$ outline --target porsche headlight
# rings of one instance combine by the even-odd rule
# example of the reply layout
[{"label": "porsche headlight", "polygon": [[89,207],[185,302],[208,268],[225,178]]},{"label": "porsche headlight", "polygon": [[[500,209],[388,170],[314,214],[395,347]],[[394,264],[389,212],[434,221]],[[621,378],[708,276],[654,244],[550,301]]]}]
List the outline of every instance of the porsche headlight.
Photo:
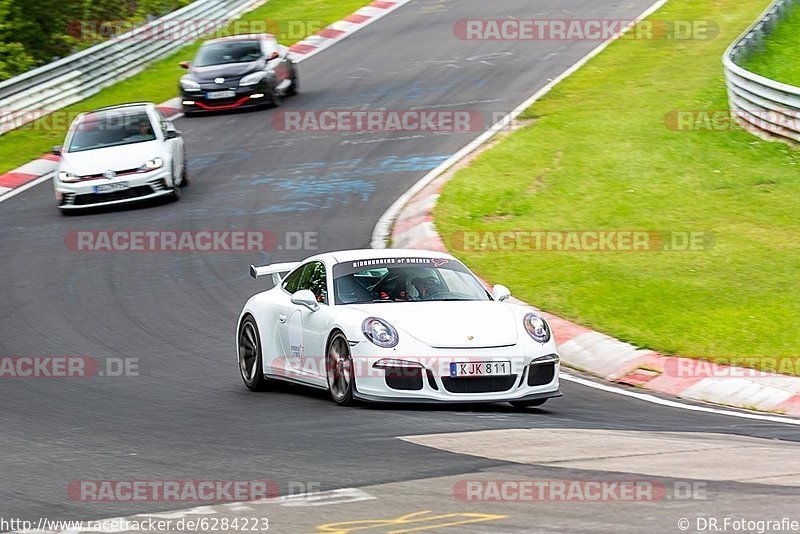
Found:
[{"label": "porsche headlight", "polygon": [[249,74],[245,76],[240,80],[239,85],[242,86],[248,86],[255,85],[262,81],[266,76],[266,72],[254,72],[256,73]]},{"label": "porsche headlight", "polygon": [[183,78],[180,80],[180,84],[183,90],[191,92],[192,91],[200,91],[201,89],[200,84],[188,78]]},{"label": "porsche headlight", "polygon": [[527,313],[523,319],[523,322],[525,329],[532,339],[543,344],[548,342],[551,338],[551,334],[549,326],[545,320],[539,315],[535,313]]},{"label": "porsche headlight", "polygon": [[58,171],[58,178],[61,182],[68,183],[74,183],[79,181],[79,177],[77,177],[74,173],[65,171]]},{"label": "porsche headlight", "polygon": [[161,157],[157,157],[150,160],[146,161],[142,167],[142,169],[149,171],[157,169],[163,167],[163,160]]},{"label": "porsche headlight", "polygon": [[395,328],[385,321],[374,317],[369,317],[362,322],[362,331],[369,341],[378,346],[384,348],[391,348],[396,346],[399,341],[399,337]]}]

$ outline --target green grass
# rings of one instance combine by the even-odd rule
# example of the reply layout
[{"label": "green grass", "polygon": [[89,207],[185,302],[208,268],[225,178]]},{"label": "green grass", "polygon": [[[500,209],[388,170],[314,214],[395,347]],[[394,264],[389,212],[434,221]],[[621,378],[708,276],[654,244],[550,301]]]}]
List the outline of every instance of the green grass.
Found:
[{"label": "green grass", "polygon": [[800,47],[800,7],[794,6],[788,16],[778,24],[774,32],[766,39],[763,51],[755,53],[747,60],[743,66],[756,73],[778,81],[800,87],[800,56],[796,53]]},{"label": "green grass", "polygon": [[[548,311],[638,345],[669,353],[725,361],[737,356],[790,358],[800,355],[800,153],[784,144],[765,142],[740,130],[701,132],[676,131],[665,126],[665,115],[674,110],[727,110],[727,100],[721,63],[722,52],[765,8],[769,0],[671,0],[654,19],[709,19],[718,22],[722,33],[709,41],[618,41],[525,112],[535,123],[515,132],[460,171],[445,188],[434,213],[438,230],[451,249],[486,279],[507,284],[517,296]],[[604,229],[714,232],[714,248],[690,252],[457,251],[453,235],[465,231],[600,230]]]},{"label": "green grass", "polygon": [[[196,42],[151,65],[144,72],[114,85],[87,99],[61,110],[60,117],[105,106],[134,101],[150,101],[159,103],[176,96],[178,80],[186,72],[178,66],[179,62],[193,57],[201,43]],[[297,32],[304,28],[313,33],[325,25],[337,21],[371,2],[368,0],[272,0],[257,9],[244,15],[243,20],[269,21],[268,27],[285,22],[279,26],[292,33],[293,41],[281,43],[287,45],[305,38]],[[45,118],[0,136],[0,174],[26,163],[62,143],[65,133],[65,127],[51,127],[54,121]],[[287,21],[306,21],[309,23],[289,25]]]}]

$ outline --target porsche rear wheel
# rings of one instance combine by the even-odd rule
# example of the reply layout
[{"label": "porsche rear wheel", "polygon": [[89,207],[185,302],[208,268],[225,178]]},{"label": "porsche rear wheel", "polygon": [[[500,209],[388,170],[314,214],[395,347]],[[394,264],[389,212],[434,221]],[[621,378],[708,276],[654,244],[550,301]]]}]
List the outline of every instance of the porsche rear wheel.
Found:
[{"label": "porsche rear wheel", "polygon": [[326,373],[329,390],[333,401],[342,406],[352,405],[354,398],[355,380],[352,360],[347,339],[341,332],[335,332],[328,343],[326,354]]},{"label": "porsche rear wheel", "polygon": [[263,375],[262,358],[262,354],[258,328],[253,317],[248,315],[242,322],[239,329],[238,340],[238,357],[240,372],[243,381],[248,388],[253,391],[263,391],[267,389],[270,381]]}]

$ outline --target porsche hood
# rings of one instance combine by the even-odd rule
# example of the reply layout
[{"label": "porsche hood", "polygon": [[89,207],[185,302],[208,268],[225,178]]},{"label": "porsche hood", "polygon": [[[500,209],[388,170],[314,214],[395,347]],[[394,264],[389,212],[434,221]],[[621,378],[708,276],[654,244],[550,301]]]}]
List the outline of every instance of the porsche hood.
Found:
[{"label": "porsche hood", "polygon": [[434,348],[470,349],[509,346],[517,343],[519,328],[518,322],[512,309],[506,304],[494,301],[429,301],[425,302],[402,302],[353,305],[352,308],[359,310],[367,316],[374,316],[388,321],[400,332],[400,336],[409,335]]}]

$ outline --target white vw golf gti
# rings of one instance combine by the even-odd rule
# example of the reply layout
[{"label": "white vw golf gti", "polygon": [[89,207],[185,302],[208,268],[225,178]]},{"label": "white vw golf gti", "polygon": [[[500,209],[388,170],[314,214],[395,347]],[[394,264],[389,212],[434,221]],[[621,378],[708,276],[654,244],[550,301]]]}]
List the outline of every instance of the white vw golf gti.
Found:
[{"label": "white vw golf gti", "polygon": [[164,196],[179,200],[182,186],[188,183],[183,140],[179,131],[152,103],[137,103],[104,108],[79,115],[73,122],[67,134],[64,145],[53,149],[61,158],[53,180],[58,208],[63,211],[126,203]]},{"label": "white vw golf gti", "polygon": [[344,406],[356,400],[388,402],[508,402],[517,407],[539,406],[549,398],[559,396],[559,355],[548,324],[541,316],[527,308],[506,302],[511,293],[503,286],[495,286],[491,294],[463,264],[450,255],[423,250],[358,250],[322,254],[298,263],[286,263],[250,268],[254,278],[271,276],[276,287],[249,298],[239,317],[236,338],[240,372],[245,385],[254,391],[267,389],[277,379],[327,389],[335,402]]}]

